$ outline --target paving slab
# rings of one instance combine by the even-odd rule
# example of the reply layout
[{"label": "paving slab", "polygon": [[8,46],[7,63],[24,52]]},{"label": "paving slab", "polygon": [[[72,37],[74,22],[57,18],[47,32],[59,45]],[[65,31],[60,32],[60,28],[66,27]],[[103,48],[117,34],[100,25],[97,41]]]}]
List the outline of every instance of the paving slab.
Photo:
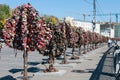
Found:
[{"label": "paving slab", "polygon": [[66,70],[58,70],[58,72],[49,72],[45,73],[41,71],[41,72],[34,73],[34,76],[47,76],[45,77],[50,76],[52,76],[50,77],[55,76],[61,76],[65,74],[66,72]]},{"label": "paving slab", "polygon": [[76,63],[72,63],[64,64],[55,63],[54,66],[57,67],[63,67],[70,68],[68,67],[73,68],[76,66]]},{"label": "paving slab", "polygon": [[[99,61],[103,55],[103,53],[107,48],[106,46],[102,46],[102,47],[95,50],[91,51],[86,54],[86,56],[79,56],[81,57],[80,60],[73,60],[76,65],[73,67],[58,67],[56,66],[59,71],[60,69],[59,75],[58,73],[54,73],[50,74],[50,73],[47,75],[43,73],[39,72],[35,73],[32,73],[28,72],[28,76],[33,76],[28,80],[89,80],[89,79],[91,76],[93,72],[96,68],[98,63],[99,63]],[[17,58],[14,57],[15,53],[14,55],[14,50],[5,46],[4,47],[2,50],[0,63],[4,64],[2,65],[0,65],[1,69],[5,69],[1,72],[0,73],[0,77],[5,77],[3,76],[9,75],[13,76],[13,77],[18,79],[16,80],[23,80],[19,78],[18,77],[22,76],[20,72],[16,73],[13,74],[9,72],[9,70],[14,69],[23,69],[23,61],[21,52],[22,51],[18,52]],[[34,52],[30,52],[29,57],[28,62],[33,62],[31,63],[37,62],[40,64],[36,65],[30,65],[30,63],[28,64],[29,66],[29,68],[34,66],[35,67],[39,67],[37,68],[43,69],[44,66],[39,63],[44,60],[41,59],[45,58],[43,59],[48,58],[41,55],[36,51]],[[70,53],[71,52],[71,48],[68,48],[67,51],[67,53]],[[58,63],[62,60],[55,60],[56,63]],[[35,76],[32,75],[35,74]],[[68,55],[68,57],[67,60],[69,57]],[[5,63],[2,62],[4,61]],[[9,62],[8,64],[6,63]],[[11,63],[13,64],[10,64]],[[12,66],[13,65],[15,66]],[[5,67],[6,66],[8,67]],[[64,71],[61,71],[62,70]]]}]

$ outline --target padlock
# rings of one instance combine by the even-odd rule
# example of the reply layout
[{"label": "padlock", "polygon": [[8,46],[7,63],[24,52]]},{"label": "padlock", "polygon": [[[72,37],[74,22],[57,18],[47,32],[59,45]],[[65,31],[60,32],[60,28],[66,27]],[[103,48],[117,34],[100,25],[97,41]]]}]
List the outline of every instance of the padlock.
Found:
[{"label": "padlock", "polygon": [[[23,47],[27,47],[28,45],[28,49],[32,51],[35,49],[34,44],[37,44],[38,47],[39,45],[41,49],[44,48],[45,50],[46,45],[48,45],[51,38],[52,38],[51,31],[49,28],[46,28],[46,25],[43,24],[47,24],[43,21],[45,20],[40,19],[40,16],[39,16],[37,11],[29,4],[24,4],[26,5],[19,6],[14,9],[13,14],[10,18],[10,19],[6,21],[6,26],[4,30],[3,28],[4,39],[8,42],[6,43],[10,46],[11,45],[12,47],[12,44],[9,44],[12,42],[11,38],[15,39],[14,42],[14,44],[17,44],[17,48],[21,50],[23,50]],[[27,36],[27,40],[26,38]]]}]

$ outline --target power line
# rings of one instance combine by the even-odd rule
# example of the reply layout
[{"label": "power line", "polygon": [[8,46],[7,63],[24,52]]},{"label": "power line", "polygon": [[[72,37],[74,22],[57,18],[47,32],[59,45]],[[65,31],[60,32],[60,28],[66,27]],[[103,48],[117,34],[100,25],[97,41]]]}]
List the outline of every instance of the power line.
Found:
[{"label": "power line", "polygon": [[[118,23],[118,17],[120,14],[120,13],[108,13],[104,14],[96,14],[96,16],[115,16],[116,18],[116,23]],[[89,16],[93,16],[95,15],[91,15]]]},{"label": "power line", "polygon": [[94,4],[86,0],[84,0],[86,3],[91,5]]},{"label": "power line", "polygon": [[[98,0],[96,0],[97,8],[96,6],[97,10],[96,13],[99,14],[103,14],[103,12],[101,8],[101,5],[103,4],[99,4]],[[103,16],[100,18],[103,20],[105,20]]]}]

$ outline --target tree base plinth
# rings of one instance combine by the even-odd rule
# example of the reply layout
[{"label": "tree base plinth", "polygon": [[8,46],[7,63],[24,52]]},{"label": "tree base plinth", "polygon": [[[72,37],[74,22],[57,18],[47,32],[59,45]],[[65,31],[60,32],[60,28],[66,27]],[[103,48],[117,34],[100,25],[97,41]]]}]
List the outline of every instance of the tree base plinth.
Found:
[{"label": "tree base plinth", "polygon": [[83,54],[86,54],[88,52],[84,51]]},{"label": "tree base plinth", "polygon": [[95,47],[95,49],[98,49],[98,47]]},{"label": "tree base plinth", "polygon": [[78,56],[73,56],[69,59],[73,60],[80,59]]},{"label": "tree base plinth", "polygon": [[90,50],[87,50],[87,52],[90,52]]},{"label": "tree base plinth", "polygon": [[94,49],[90,48],[90,52],[91,51]]},{"label": "tree base plinth", "polygon": [[63,60],[60,64],[69,64],[69,62]]},{"label": "tree base plinth", "polygon": [[49,68],[43,71],[43,72],[47,73],[48,72],[58,72],[58,68],[57,70],[53,65],[49,65]]}]

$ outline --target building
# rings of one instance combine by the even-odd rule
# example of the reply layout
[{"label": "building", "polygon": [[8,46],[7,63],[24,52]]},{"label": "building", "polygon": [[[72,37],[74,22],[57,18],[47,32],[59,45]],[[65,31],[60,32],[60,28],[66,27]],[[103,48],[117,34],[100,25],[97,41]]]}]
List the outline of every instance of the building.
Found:
[{"label": "building", "polygon": [[120,24],[116,24],[114,25],[115,35],[114,33],[115,38],[120,38]]},{"label": "building", "polygon": [[[75,18],[70,17],[66,17],[66,22],[68,22],[72,25],[71,26],[81,27],[85,30],[88,31],[88,30],[92,32],[93,30],[93,23],[91,22],[86,22],[78,20],[73,19]],[[94,32],[99,33],[100,33],[100,24],[96,23],[96,25],[94,26],[96,26],[94,30]]]},{"label": "building", "polygon": [[114,38],[115,36],[114,37],[115,33],[115,29],[114,31],[115,26],[114,28],[114,23],[104,22],[106,23],[100,23],[100,34],[108,37]]},{"label": "building", "polygon": [[[98,22],[100,23],[96,23],[94,31],[95,32],[107,37],[115,38],[119,38],[120,36],[120,24],[113,23],[111,22],[112,23],[108,22]],[[91,22],[86,22],[78,20],[73,19],[75,18],[70,17],[66,17],[66,22],[68,22],[72,25],[71,26],[81,27],[87,31],[88,30],[92,32],[93,30],[93,23]]]}]

